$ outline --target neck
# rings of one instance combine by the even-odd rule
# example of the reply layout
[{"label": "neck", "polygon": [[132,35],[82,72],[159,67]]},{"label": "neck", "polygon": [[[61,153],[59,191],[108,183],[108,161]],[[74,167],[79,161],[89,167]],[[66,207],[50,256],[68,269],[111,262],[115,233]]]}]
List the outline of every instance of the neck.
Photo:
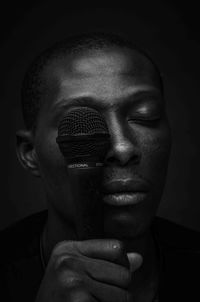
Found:
[{"label": "neck", "polygon": [[133,274],[132,282],[130,288],[131,291],[136,301],[151,301],[153,298],[157,290],[159,274],[159,255],[156,246],[155,240],[151,229],[148,229],[145,233],[138,238],[131,240],[126,240],[125,245],[128,252],[135,252],[139,254],[143,257],[143,262],[140,268],[136,270]]}]

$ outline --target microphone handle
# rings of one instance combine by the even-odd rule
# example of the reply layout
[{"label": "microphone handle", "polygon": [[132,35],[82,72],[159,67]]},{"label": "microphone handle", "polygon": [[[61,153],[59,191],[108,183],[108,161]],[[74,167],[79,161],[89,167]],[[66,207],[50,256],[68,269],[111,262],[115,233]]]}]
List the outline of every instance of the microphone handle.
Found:
[{"label": "microphone handle", "polygon": [[102,183],[102,179],[103,167],[89,167],[85,168],[68,168],[69,177],[71,184],[73,201],[74,201],[76,220],[76,224],[77,240],[85,240],[99,238],[103,238],[104,234],[104,220],[103,213],[102,190],[101,191]]}]

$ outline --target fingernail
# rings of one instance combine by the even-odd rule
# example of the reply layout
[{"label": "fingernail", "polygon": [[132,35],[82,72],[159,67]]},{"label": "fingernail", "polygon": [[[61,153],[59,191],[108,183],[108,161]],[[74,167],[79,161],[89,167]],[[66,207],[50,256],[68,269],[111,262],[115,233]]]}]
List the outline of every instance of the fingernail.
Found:
[{"label": "fingernail", "polygon": [[131,272],[133,272],[137,270],[142,264],[143,262],[143,258],[140,254],[136,253],[127,253],[127,256],[130,264],[130,268]]}]

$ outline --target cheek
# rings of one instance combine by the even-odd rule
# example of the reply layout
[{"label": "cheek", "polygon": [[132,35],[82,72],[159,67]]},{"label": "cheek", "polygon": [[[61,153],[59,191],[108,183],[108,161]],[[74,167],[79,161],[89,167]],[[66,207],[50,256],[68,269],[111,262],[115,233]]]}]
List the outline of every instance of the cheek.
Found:
[{"label": "cheek", "polygon": [[66,164],[63,156],[62,155],[56,142],[57,132],[58,131],[51,132],[47,135],[40,135],[36,145],[36,151],[38,156],[41,176],[41,178],[48,202],[56,208],[59,212],[64,218],[69,220],[73,219],[75,211],[74,209],[72,192],[71,189]]},{"label": "cheek", "polygon": [[49,132],[49,134],[47,135],[43,135],[37,136],[41,138],[37,140],[36,147],[36,152],[38,156],[40,169],[41,177],[44,181],[49,183],[49,185],[57,186],[57,185],[62,183],[67,178],[65,161],[62,155],[56,142],[57,132],[58,131],[52,131],[54,132]]},{"label": "cheek", "polygon": [[141,158],[140,171],[152,184],[157,185],[157,188],[163,184],[165,180],[167,169],[170,151],[170,145],[171,147],[170,141],[171,141],[170,137],[170,133],[168,129],[154,130],[148,130],[144,133],[139,135],[140,139],[140,145],[142,156]]}]

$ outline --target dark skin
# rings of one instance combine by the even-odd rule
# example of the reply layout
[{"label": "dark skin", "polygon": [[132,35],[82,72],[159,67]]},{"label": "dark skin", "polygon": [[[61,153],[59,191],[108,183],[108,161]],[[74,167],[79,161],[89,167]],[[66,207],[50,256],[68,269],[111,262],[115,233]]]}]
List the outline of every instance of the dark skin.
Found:
[{"label": "dark skin", "polygon": [[[43,236],[44,255],[47,267],[36,301],[40,302],[81,301],[100,301],[104,302],[119,301],[152,301],[158,284],[158,259],[154,241],[150,230],[150,226],[159,204],[164,186],[170,149],[170,132],[164,108],[164,101],[157,72],[152,64],[147,58],[136,51],[114,47],[101,50],[82,51],[78,54],[55,59],[45,70],[43,75],[46,85],[42,106],[38,117],[36,130],[34,134],[30,131],[19,131],[17,135],[18,139],[18,156],[21,162],[33,175],[41,177],[46,193],[48,204],[48,219],[44,229]],[[78,241],[77,230],[81,228],[76,218],[76,208],[71,197],[71,189],[69,183],[69,176],[64,159],[56,143],[57,129],[59,123],[69,109],[77,106],[87,106],[95,108],[101,112],[107,123],[111,137],[111,146],[106,155],[103,178],[105,187],[115,180],[123,182],[129,179],[133,184],[137,181],[145,185],[147,192],[139,203],[129,206],[105,206],[104,219],[104,235],[103,239],[86,240]]]}]

